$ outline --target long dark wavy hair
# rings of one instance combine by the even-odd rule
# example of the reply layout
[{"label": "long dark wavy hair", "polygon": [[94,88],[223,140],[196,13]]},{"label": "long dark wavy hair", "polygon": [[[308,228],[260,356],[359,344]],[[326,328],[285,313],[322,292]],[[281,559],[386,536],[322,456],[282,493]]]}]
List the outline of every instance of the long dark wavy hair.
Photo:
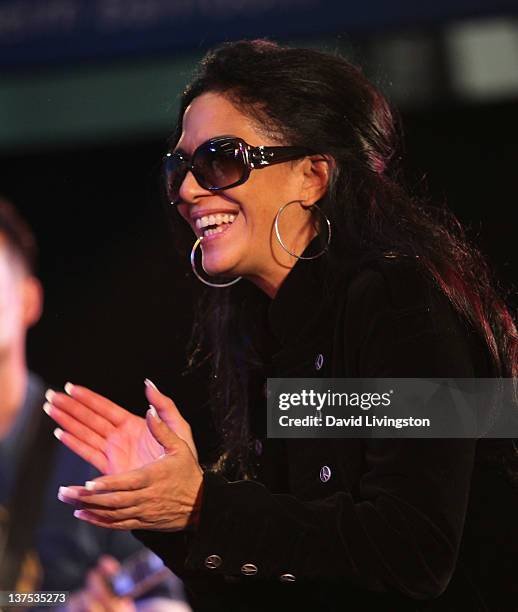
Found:
[{"label": "long dark wavy hair", "polygon": [[[219,92],[257,123],[258,129],[281,144],[310,147],[334,160],[330,185],[325,196],[318,204],[331,221],[334,237],[327,254],[331,275],[342,266],[345,257],[365,258],[380,257],[388,251],[404,256],[418,257],[423,266],[462,317],[476,330],[487,346],[497,376],[514,377],[518,375],[518,334],[509,311],[493,284],[488,267],[480,253],[469,242],[460,224],[448,210],[411,196],[401,184],[397,155],[397,122],[387,100],[367,79],[358,68],[342,57],[309,49],[284,47],[265,40],[230,42],[208,53],[202,61],[193,80],[183,93],[177,126],[170,141],[173,147],[180,137],[183,114],[192,100],[205,92]],[[243,282],[226,289],[207,289],[197,308],[192,344],[191,365],[208,358],[212,365],[211,399],[221,439],[218,467],[235,477],[245,477],[249,474],[250,420],[251,401],[264,374],[260,329],[266,322],[267,298],[250,283]],[[180,246],[186,253],[192,242],[192,233],[183,221],[179,223]]]}]

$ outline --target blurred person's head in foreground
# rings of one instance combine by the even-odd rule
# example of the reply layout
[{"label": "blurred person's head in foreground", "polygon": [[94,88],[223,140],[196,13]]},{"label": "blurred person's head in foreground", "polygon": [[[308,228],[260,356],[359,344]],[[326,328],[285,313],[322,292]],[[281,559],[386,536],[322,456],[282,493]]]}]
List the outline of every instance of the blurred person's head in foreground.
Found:
[{"label": "blurred person's head in foreground", "polygon": [[0,197],[0,390],[0,436],[5,432],[21,403],[25,390],[27,374],[25,343],[28,329],[38,321],[41,314],[43,301],[41,285],[36,276],[37,245],[31,230],[11,204]]}]

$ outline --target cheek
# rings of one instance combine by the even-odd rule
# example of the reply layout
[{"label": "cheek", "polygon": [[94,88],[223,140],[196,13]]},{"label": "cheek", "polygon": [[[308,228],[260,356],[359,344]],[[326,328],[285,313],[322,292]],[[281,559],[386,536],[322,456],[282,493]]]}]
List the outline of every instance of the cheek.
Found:
[{"label": "cheek", "polygon": [[239,198],[243,204],[243,208],[246,215],[249,219],[268,226],[271,226],[278,210],[281,206],[293,198],[292,190],[288,173],[282,171],[273,165],[272,167],[256,171],[244,185],[236,188],[236,197],[238,189],[242,189]]},{"label": "cheek", "polygon": [[1,298],[0,299],[0,342],[3,343],[8,338],[15,336],[17,332],[22,326],[23,310],[23,306],[20,299],[9,298],[8,294]]},{"label": "cheek", "polygon": [[190,223],[189,206],[186,204],[180,204],[176,206],[177,210],[176,209],[176,214],[180,216],[184,222],[190,225]]}]

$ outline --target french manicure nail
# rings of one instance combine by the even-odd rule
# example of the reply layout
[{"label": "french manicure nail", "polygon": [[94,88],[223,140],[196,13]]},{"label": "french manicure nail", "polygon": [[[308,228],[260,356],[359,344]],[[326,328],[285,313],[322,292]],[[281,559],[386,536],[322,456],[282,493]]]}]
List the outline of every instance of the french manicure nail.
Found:
[{"label": "french manicure nail", "polygon": [[68,382],[64,385],[64,389],[66,393],[70,396],[72,395],[74,386],[72,383]]},{"label": "french manicure nail", "polygon": [[84,486],[87,490],[91,491],[99,489],[99,484],[94,481],[86,481]]},{"label": "french manicure nail", "polygon": [[58,497],[61,496],[67,498],[74,498],[74,499],[78,498],[78,494],[75,490],[65,486],[60,486],[58,492]]},{"label": "french manicure nail", "polygon": [[150,405],[149,412],[153,418],[157,421],[161,421],[161,420],[154,406],[152,405]]},{"label": "french manicure nail", "polygon": [[74,517],[78,518],[82,518],[83,514],[83,511],[81,510],[75,510],[73,513]]},{"label": "french manicure nail", "polygon": [[55,395],[55,391],[51,390],[53,389],[48,389],[45,394],[45,397],[49,403],[52,403],[52,401]]},{"label": "french manicure nail", "polygon": [[154,389],[158,391],[158,390],[157,386],[149,379],[147,377],[144,381],[145,385]]},{"label": "french manicure nail", "polygon": [[43,409],[46,413],[46,414],[50,416],[51,414],[52,407],[50,403],[49,402],[45,402],[43,405]]},{"label": "french manicure nail", "polygon": [[55,428],[53,434],[54,432],[54,436],[59,440],[61,440],[62,436],[64,432],[61,428]]}]

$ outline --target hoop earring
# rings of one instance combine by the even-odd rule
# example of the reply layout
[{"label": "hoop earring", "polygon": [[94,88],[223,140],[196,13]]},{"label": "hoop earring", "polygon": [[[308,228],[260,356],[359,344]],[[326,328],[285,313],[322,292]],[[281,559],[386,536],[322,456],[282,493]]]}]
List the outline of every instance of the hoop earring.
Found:
[{"label": "hoop earring", "polygon": [[203,237],[199,237],[195,242],[191,250],[190,259],[191,266],[194,274],[201,282],[208,286],[218,288],[223,288],[231,286],[240,281],[243,278],[240,276],[226,283],[213,283],[203,278],[198,272],[196,268],[195,259],[195,253],[197,248],[201,243]]},{"label": "hoop earring", "polygon": [[[277,239],[282,248],[289,254],[294,257],[301,260],[313,260],[323,255],[328,249],[331,239],[331,224],[328,218],[322,210],[317,206],[315,204],[310,206],[304,207],[301,201],[296,200],[289,202],[280,207],[275,217],[274,225]],[[278,224],[281,215],[285,208],[294,203],[299,203],[304,208],[313,213],[313,210],[317,210],[323,217],[327,223],[328,233],[327,244],[320,252],[315,255],[309,256],[300,256],[288,249],[284,243],[281,237]]]}]

